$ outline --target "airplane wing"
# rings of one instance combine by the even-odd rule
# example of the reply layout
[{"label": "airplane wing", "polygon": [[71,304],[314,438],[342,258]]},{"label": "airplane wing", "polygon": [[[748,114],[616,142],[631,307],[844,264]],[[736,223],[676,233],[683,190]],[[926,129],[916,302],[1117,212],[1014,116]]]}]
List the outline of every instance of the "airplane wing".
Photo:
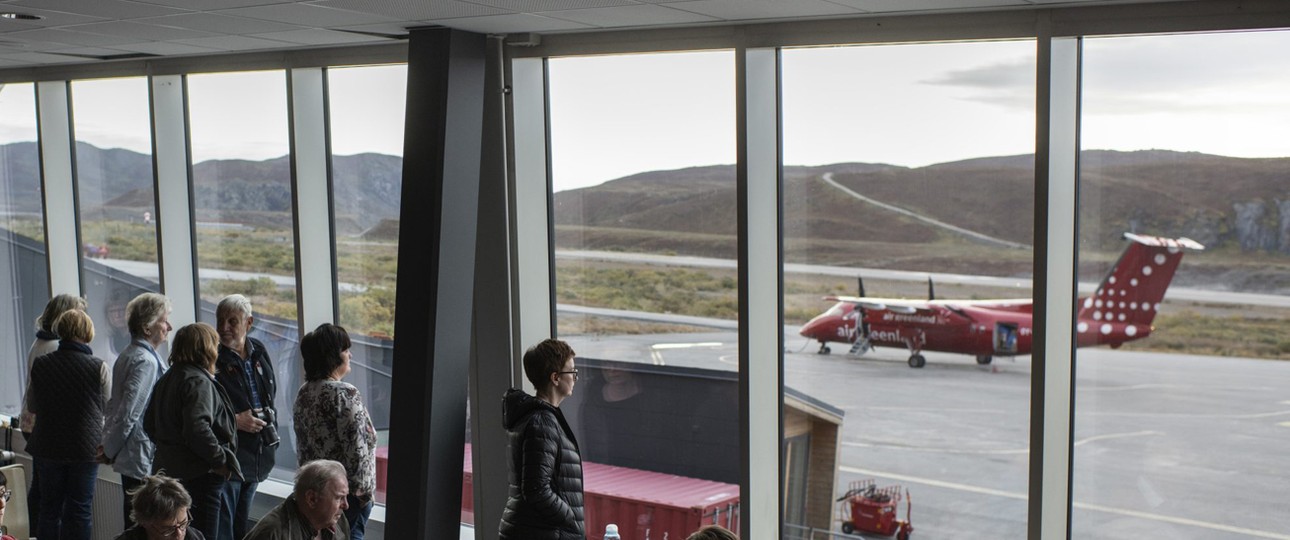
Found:
[{"label": "airplane wing", "polygon": [[918,300],[861,297],[849,296],[827,296],[825,300],[844,302],[855,304],[867,310],[879,311],[884,310],[902,314],[932,313],[929,302]]}]

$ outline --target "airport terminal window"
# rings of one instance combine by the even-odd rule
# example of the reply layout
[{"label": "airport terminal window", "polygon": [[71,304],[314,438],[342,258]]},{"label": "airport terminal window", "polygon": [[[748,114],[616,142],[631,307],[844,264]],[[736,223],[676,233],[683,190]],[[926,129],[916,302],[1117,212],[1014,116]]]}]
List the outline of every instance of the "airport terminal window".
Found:
[{"label": "airport terminal window", "polygon": [[[557,334],[576,350],[579,378],[573,395],[563,405],[583,453],[588,537],[598,538],[607,523],[616,522],[623,538],[685,538],[700,522],[676,520],[675,505],[693,502],[680,494],[691,488],[700,492],[701,522],[739,527],[738,496],[741,461],[738,436],[737,237],[735,162],[734,56],[730,51],[566,58],[549,60],[550,116]],[[644,504],[612,506],[606,495],[614,490],[630,499],[663,495],[666,499],[650,510]]]},{"label": "airport terminal window", "polygon": [[348,329],[353,343],[351,363],[354,369],[345,379],[359,388],[379,433],[377,503],[385,503],[385,496],[392,360],[402,164],[404,113],[407,65],[334,68],[327,69],[331,144],[332,176],[339,305],[339,324]]},{"label": "airport terminal window", "polygon": [[252,301],[255,320],[249,335],[264,342],[274,365],[278,390],[276,398],[282,442],[277,449],[276,463],[279,468],[295,468],[294,435],[290,416],[296,392],[303,380],[303,368],[300,364],[291,179],[288,135],[286,79],[284,71],[265,71],[193,75],[188,76],[188,95],[193,171],[193,191],[200,298],[198,320],[214,324],[214,305],[227,294],[241,293]]},{"label": "airport terminal window", "polygon": [[99,357],[112,361],[130,342],[125,307],[130,300],[144,292],[160,292],[150,118],[147,78],[132,78],[77,81],[72,82],[73,127],[77,143],[75,153],[82,264],[82,285],[96,328],[93,349]]},{"label": "airport terminal window", "polygon": [[49,295],[47,264],[43,227],[43,213],[34,84],[0,84],[0,285],[0,345],[0,372],[5,374],[0,380],[0,414],[17,417],[21,408],[21,398],[25,390],[28,372],[25,360],[28,348],[35,339],[35,320],[42,312]]},{"label": "airport terminal window", "polygon": [[1080,296],[1076,335],[1081,344],[1104,344],[1077,349],[1072,487],[1072,537],[1095,539],[1147,535],[1161,538],[1276,537],[1286,532],[1282,488],[1290,477],[1281,463],[1286,439],[1286,388],[1290,387],[1290,259],[1290,205],[1285,200],[1290,161],[1290,74],[1282,51],[1290,47],[1290,31],[1091,38],[1084,40],[1081,134],[1079,241]]},{"label": "airport terminal window", "polygon": [[[784,365],[785,501],[784,538],[811,538],[830,530],[872,537],[899,533],[912,508],[918,538],[1024,538],[1027,530],[1031,361],[1029,354],[1033,227],[1035,44],[1033,40],[860,46],[784,50],[782,54],[784,315],[786,327]],[[885,507],[894,520],[864,518]]]}]

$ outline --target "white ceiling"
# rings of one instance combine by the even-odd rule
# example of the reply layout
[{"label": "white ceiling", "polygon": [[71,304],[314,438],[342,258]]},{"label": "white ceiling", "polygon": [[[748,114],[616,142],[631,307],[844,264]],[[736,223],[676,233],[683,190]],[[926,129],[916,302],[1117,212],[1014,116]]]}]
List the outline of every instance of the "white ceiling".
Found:
[{"label": "white ceiling", "polygon": [[83,64],[115,59],[208,54],[391,42],[405,37],[409,27],[436,25],[489,34],[530,32],[547,33],[610,29],[859,16],[870,14],[915,13],[1135,3],[1151,0],[307,0],[0,0],[0,13],[13,12],[42,17],[38,20],[18,20],[0,17],[0,69],[61,64]]}]

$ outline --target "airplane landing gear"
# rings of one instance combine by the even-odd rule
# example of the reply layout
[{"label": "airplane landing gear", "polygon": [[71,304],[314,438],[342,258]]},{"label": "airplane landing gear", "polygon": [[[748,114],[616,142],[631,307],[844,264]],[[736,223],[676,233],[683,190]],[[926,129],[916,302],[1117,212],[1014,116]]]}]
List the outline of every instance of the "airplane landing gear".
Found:
[{"label": "airplane landing gear", "polygon": [[991,364],[992,360],[992,356],[988,355],[976,355],[976,363],[980,365],[987,365]]},{"label": "airplane landing gear", "polygon": [[912,368],[921,368],[925,366],[926,360],[924,356],[920,354],[915,353],[909,357],[908,361],[908,365]]},{"label": "airplane landing gear", "polygon": [[822,355],[827,355],[831,353],[831,350],[825,342],[821,342],[820,348],[816,353]]}]

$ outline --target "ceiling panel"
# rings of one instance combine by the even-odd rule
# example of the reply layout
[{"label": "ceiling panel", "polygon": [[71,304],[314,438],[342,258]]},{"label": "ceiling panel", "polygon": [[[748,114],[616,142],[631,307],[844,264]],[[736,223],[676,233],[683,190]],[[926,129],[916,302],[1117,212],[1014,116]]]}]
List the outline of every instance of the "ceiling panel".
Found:
[{"label": "ceiling panel", "polygon": [[8,4],[16,9],[21,8],[29,8],[63,12],[104,18],[116,20],[158,16],[183,13],[183,10],[150,4],[121,0],[15,0]]},{"label": "ceiling panel", "polygon": [[108,20],[100,17],[25,7],[19,9],[11,8],[22,13],[44,17],[39,20],[20,20],[0,19],[0,32],[4,32],[6,27],[12,26],[33,27],[45,27],[87,23]]},{"label": "ceiling panel", "polygon": [[1009,6],[1014,7],[1032,5],[1025,0],[829,0],[836,3],[846,5],[870,12],[922,11],[932,9],[942,10]]},{"label": "ceiling panel", "polygon": [[542,15],[581,23],[602,28],[644,26],[664,24],[689,24],[715,21],[714,17],[656,5],[634,5],[628,6],[543,12]]},{"label": "ceiling panel", "polygon": [[286,42],[301,45],[312,45],[316,46],[349,44],[378,41],[387,41],[388,38],[322,29],[304,29],[291,31],[259,34],[251,36],[260,38]]},{"label": "ceiling panel", "polygon": [[423,26],[423,24],[402,22],[393,22],[389,23],[382,23],[363,25],[345,26],[334,28],[338,30],[358,32],[364,32],[392,36],[406,36],[408,33],[407,28],[414,26]]},{"label": "ceiling panel", "polygon": [[324,28],[345,25],[366,24],[395,21],[394,18],[374,14],[353,12],[309,4],[280,4],[276,5],[242,8],[219,11],[218,13],[254,19],[260,19],[302,26]]},{"label": "ceiling panel", "polygon": [[99,34],[95,34],[49,28],[4,34],[6,39],[41,41],[55,43],[85,46],[109,46],[135,42],[141,40]]},{"label": "ceiling panel", "polygon": [[112,22],[95,23],[73,26],[68,29],[76,31],[127,38],[127,42],[160,41],[213,36],[218,34],[196,30],[137,23],[129,21],[110,21]]},{"label": "ceiling panel", "polygon": [[220,51],[209,48],[195,46],[173,42],[147,42],[143,43],[139,43],[119,45],[115,47],[120,49],[143,53],[166,56],[173,55],[202,54],[207,54]]},{"label": "ceiling panel", "polygon": [[698,0],[668,3],[662,5],[730,21],[761,19],[776,19],[802,17],[814,17],[834,15],[854,15],[861,12],[853,8],[820,0],[794,0],[787,2],[780,0]]},{"label": "ceiling panel", "polygon": [[509,14],[514,11],[495,7],[455,0],[446,0],[407,2],[386,2],[375,5],[369,0],[322,0],[314,3],[318,5],[359,12],[369,12],[404,21],[416,21]]},{"label": "ceiling panel", "polygon": [[178,43],[224,51],[268,50],[293,46],[295,44],[279,41],[247,36],[217,36],[212,37],[176,40]]},{"label": "ceiling panel", "polygon": [[243,7],[290,3],[296,0],[134,0],[140,2],[177,8],[195,11],[209,11]]},{"label": "ceiling panel", "polygon": [[253,34],[295,30],[301,29],[301,26],[259,19],[253,19],[213,13],[190,13],[186,14],[154,18],[140,19],[133,21],[139,23],[200,30],[216,34],[233,35]]},{"label": "ceiling panel", "polygon": [[66,63],[83,62],[83,60],[73,57],[37,52],[30,52],[28,53],[21,53],[0,55],[0,57],[10,61],[15,61],[25,65],[59,64]]},{"label": "ceiling panel", "polygon": [[499,8],[514,12],[529,13],[552,11],[631,5],[640,3],[633,0],[471,0],[472,2]]},{"label": "ceiling panel", "polygon": [[595,27],[579,23],[529,14],[510,14],[493,16],[457,18],[439,21],[431,20],[426,22],[434,24],[442,24],[463,30],[484,33],[542,32],[547,31],[587,29]]}]

